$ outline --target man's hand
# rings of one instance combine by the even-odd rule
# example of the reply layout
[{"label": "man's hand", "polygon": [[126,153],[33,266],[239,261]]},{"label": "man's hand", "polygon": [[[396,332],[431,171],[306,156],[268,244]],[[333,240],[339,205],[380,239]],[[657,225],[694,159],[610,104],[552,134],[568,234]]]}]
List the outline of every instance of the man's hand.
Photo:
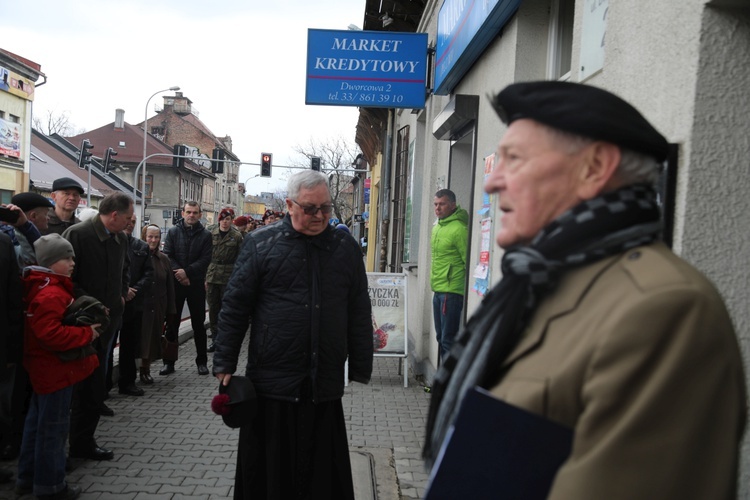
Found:
[{"label": "man's hand", "polygon": [[215,376],[221,383],[223,386],[227,386],[232,376],[231,374],[216,373]]},{"label": "man's hand", "polygon": [[129,286],[126,298],[127,303],[128,302],[134,299],[137,293],[137,290],[134,288]]},{"label": "man's hand", "polygon": [[102,325],[98,323],[90,325],[92,333],[92,342],[97,339],[100,335],[100,333],[97,329]]},{"label": "man's hand", "polygon": [[21,208],[16,205],[10,203],[3,205],[7,208],[14,211],[17,211],[19,214],[18,220],[12,224],[15,227],[20,227],[25,224],[28,220],[24,212]]},{"label": "man's hand", "polygon": [[174,270],[174,275],[178,282],[180,284],[184,286],[189,286],[190,285],[190,281],[184,269],[176,269],[178,270]]}]

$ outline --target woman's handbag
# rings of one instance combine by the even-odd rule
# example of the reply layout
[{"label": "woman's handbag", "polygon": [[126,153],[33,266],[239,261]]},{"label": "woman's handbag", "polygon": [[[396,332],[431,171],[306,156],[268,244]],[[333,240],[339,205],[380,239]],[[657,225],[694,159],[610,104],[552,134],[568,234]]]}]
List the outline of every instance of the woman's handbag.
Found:
[{"label": "woman's handbag", "polygon": [[161,337],[162,359],[165,362],[173,362],[178,360],[178,352],[179,344],[176,342],[170,342],[164,335]]}]

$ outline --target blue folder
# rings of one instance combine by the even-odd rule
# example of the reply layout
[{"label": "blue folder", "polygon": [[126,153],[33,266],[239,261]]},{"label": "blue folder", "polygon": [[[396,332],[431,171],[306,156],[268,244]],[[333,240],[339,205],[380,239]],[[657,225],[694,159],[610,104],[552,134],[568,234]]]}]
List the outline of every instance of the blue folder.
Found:
[{"label": "blue folder", "polygon": [[570,454],[573,434],[571,429],[495,398],[484,389],[474,388],[465,396],[454,425],[447,434],[432,470],[424,500],[462,499],[541,500],[546,498],[558,469]]}]

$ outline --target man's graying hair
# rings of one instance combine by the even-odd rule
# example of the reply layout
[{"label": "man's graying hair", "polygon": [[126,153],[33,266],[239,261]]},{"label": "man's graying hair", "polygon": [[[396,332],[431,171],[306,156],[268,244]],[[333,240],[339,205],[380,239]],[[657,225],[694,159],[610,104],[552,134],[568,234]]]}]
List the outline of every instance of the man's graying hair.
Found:
[{"label": "man's graying hair", "polygon": [[[653,157],[618,146],[621,153],[621,160],[614,175],[625,185],[640,183],[645,183],[653,185],[658,181],[660,165]],[[562,131],[548,126],[543,125],[549,136],[559,147],[569,154],[573,154],[596,141],[587,137]]]},{"label": "man's graying hair", "polygon": [[98,213],[101,215],[107,215],[113,212],[123,213],[127,211],[133,203],[132,197],[120,191],[114,192],[104,197],[100,203]]},{"label": "man's graying hair", "polygon": [[441,189],[436,192],[434,197],[436,198],[440,198],[445,197],[452,203],[456,203],[456,196],[454,192],[449,189]]},{"label": "man's graying hair", "polygon": [[301,189],[312,189],[320,185],[325,185],[328,189],[328,180],[326,176],[320,172],[311,170],[305,170],[290,177],[287,186],[287,197],[291,199],[296,199],[299,195]]}]

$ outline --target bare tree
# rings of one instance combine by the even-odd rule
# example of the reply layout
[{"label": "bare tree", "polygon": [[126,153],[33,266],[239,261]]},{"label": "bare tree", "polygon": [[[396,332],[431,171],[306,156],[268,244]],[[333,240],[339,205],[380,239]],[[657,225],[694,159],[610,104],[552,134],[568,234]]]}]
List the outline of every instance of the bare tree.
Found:
[{"label": "bare tree", "polygon": [[285,189],[277,188],[274,192],[273,197],[270,202],[270,209],[280,212],[286,212],[286,203],[285,201],[287,193]]},{"label": "bare tree", "polygon": [[33,128],[45,135],[49,136],[56,133],[64,137],[73,136],[83,132],[85,130],[76,130],[75,126],[71,123],[67,110],[61,113],[57,113],[52,110],[48,110],[41,116],[34,116],[32,122]]},{"label": "bare tree", "polygon": [[310,168],[310,158],[315,157],[321,157],[321,171],[329,177],[329,183],[334,209],[334,217],[347,224],[351,221],[354,211],[353,202],[354,202],[352,181],[355,176],[353,165],[357,156],[360,151],[356,145],[340,137],[323,140],[310,139],[309,145],[304,146],[298,145],[293,148],[295,152],[304,157],[297,160],[292,160],[292,166]]}]

